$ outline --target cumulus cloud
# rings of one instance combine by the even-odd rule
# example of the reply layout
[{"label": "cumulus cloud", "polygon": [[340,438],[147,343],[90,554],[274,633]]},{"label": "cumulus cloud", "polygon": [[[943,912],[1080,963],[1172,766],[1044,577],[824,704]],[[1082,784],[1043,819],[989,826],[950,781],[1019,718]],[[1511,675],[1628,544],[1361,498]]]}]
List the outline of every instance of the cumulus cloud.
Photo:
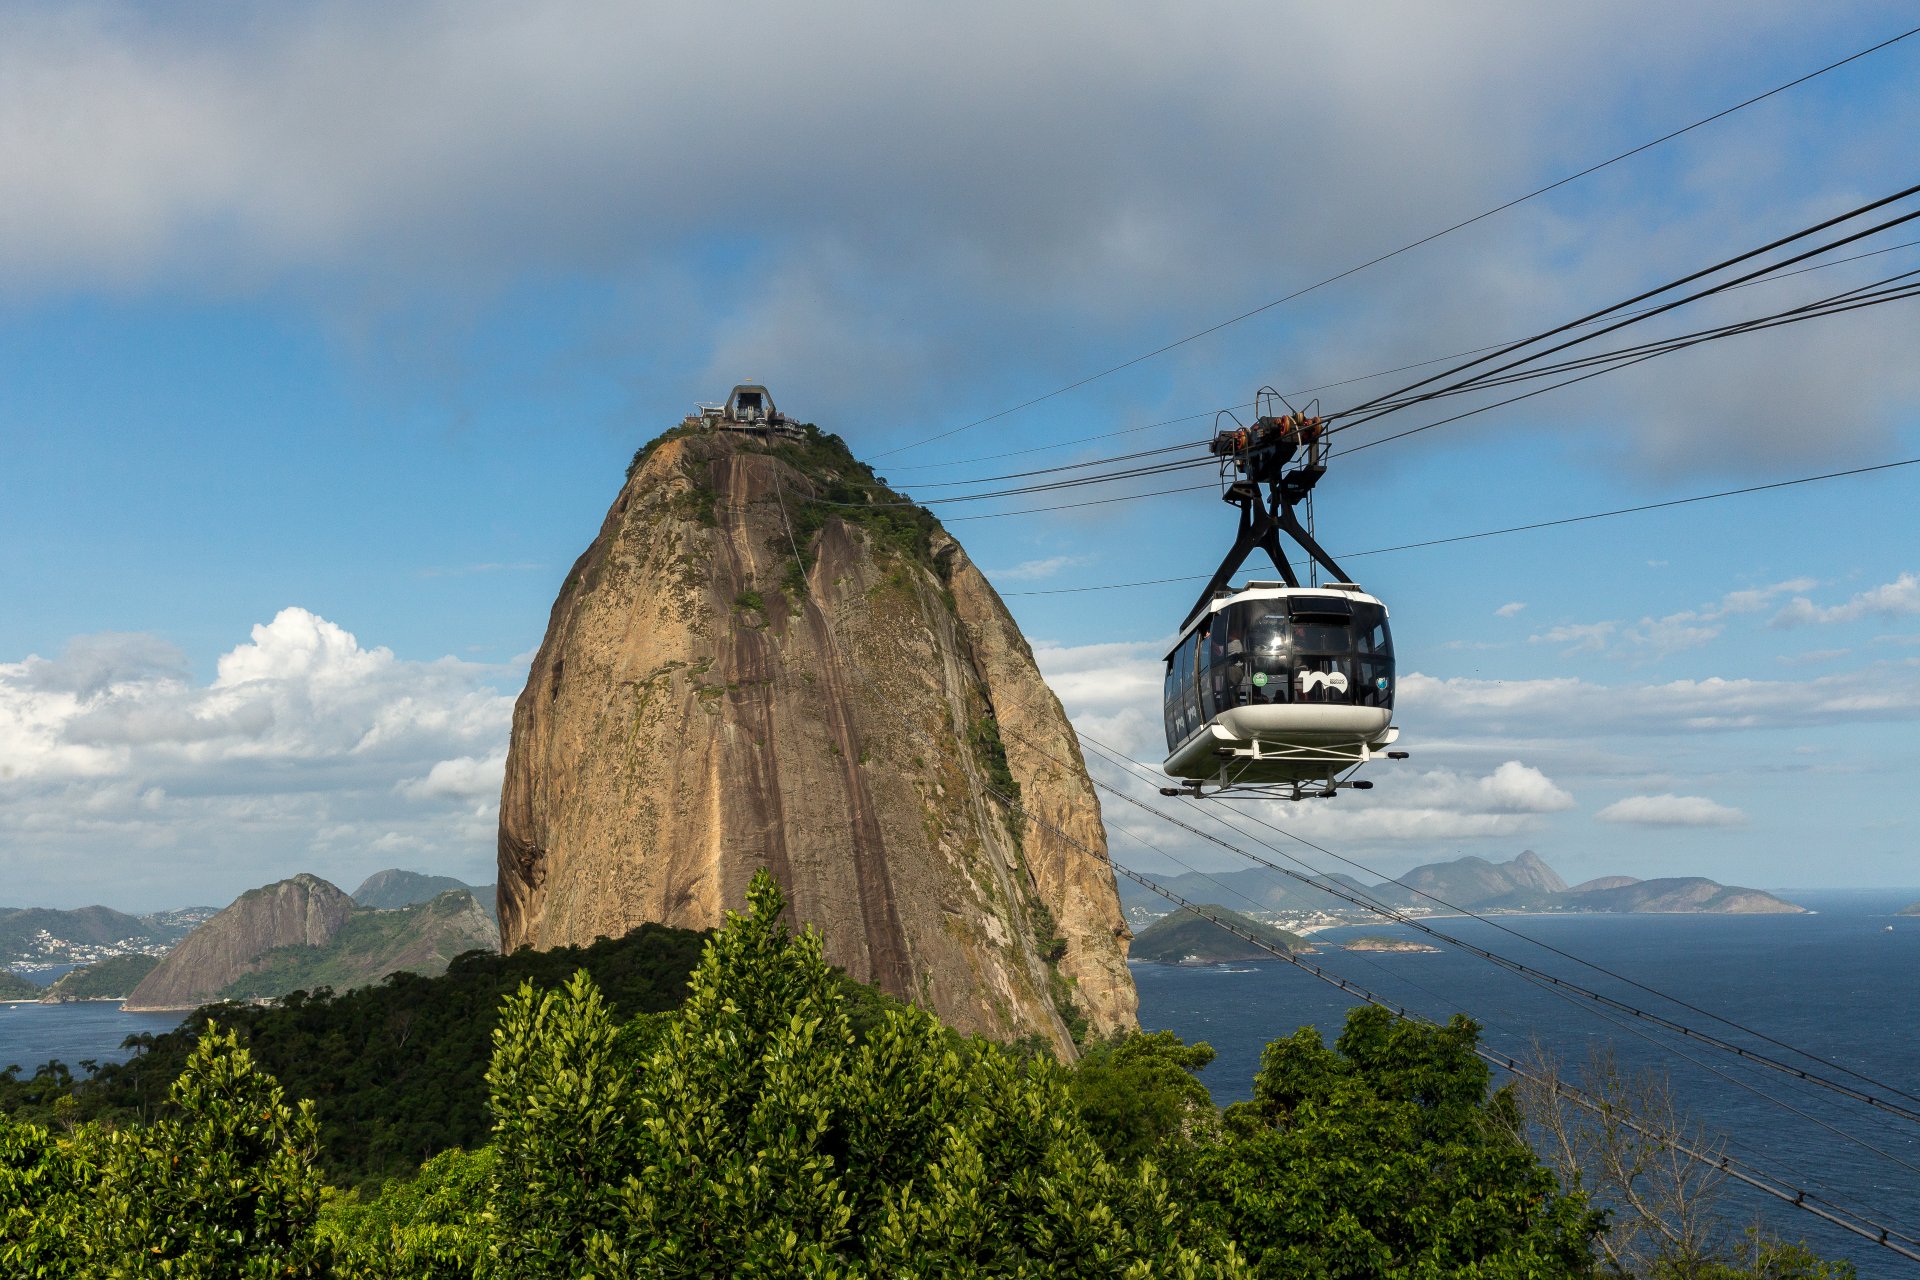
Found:
[{"label": "cumulus cloud", "polygon": [[1740,810],[1722,805],[1706,797],[1663,794],[1626,797],[1599,810],[1595,816],[1600,821],[1631,825],[1659,827],[1727,827],[1745,825],[1747,816]]},{"label": "cumulus cloud", "polygon": [[286,608],[218,658],[212,682],[193,681],[183,655],[152,636],[80,637],[59,657],[0,664],[0,847],[18,892],[46,901],[70,890],[61,869],[74,860],[88,866],[88,883],[118,885],[131,895],[124,906],[181,905],[182,894],[218,902],[299,865],[350,881],[380,867],[385,850],[413,849],[425,869],[484,874],[511,715],[513,671],[450,659],[408,662],[305,609]]},{"label": "cumulus cloud", "polygon": [[1525,603],[1516,601],[1502,605],[1494,611],[1495,616],[1502,618],[1511,618],[1516,616],[1527,607]]},{"label": "cumulus cloud", "polygon": [[436,762],[426,776],[402,781],[395,786],[400,793],[415,799],[443,798],[498,798],[502,784],[507,751],[503,748],[483,758],[467,756]]},{"label": "cumulus cloud", "polygon": [[[313,279],[344,297],[504,291],[506,272],[596,273],[697,333],[688,367],[731,378],[747,368],[875,431],[910,423],[892,392],[941,385],[996,400],[1018,398],[1038,365],[1089,360],[1193,328],[1468,215],[1665,126],[1751,92],[1753,58],[1806,33],[1791,7],[1633,4],[1605,9],[1489,3],[1476,10],[1210,3],[1184,15],[1081,3],[900,10],[862,0],[670,8],[487,0],[312,3],[222,23],[126,0],[0,15],[0,133],[10,172],[0,199],[0,287],[26,296],[78,286],[232,288]],[[1297,356],[1303,380],[1424,358],[1531,328],[1825,214],[1904,152],[1917,108],[1893,94],[1861,105],[1875,125],[1836,149],[1784,99],[1666,148],[1652,181],[1630,166],[1576,188],[1579,200],[1536,205],[1330,292]],[[1890,309],[1663,360],[1615,381],[1604,402],[1564,399],[1566,425],[1668,465],[1752,466],[1877,442],[1916,393],[1915,319]],[[763,76],[753,92],[726,92],[718,52]],[[1297,200],[1298,174],[1340,173],[1328,199]],[[1271,366],[1270,328],[1238,353],[1248,375]],[[1313,77],[1270,75],[1276,48]],[[1592,139],[1593,155],[1569,155],[1567,138]],[[1632,83],[1632,112],[1609,110]]]},{"label": "cumulus cloud", "polygon": [[1853,622],[1871,617],[1889,621],[1920,613],[1920,575],[1904,571],[1893,581],[1857,594],[1838,606],[1820,607],[1804,596],[1794,598],[1775,615],[1771,622],[1773,627],[1786,628],[1806,624],[1827,624]]}]

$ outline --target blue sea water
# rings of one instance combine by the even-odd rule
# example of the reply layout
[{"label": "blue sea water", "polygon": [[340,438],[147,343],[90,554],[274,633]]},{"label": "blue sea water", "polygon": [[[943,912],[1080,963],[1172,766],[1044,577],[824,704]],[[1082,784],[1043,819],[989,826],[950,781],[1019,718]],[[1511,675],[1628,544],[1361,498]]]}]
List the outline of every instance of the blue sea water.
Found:
[{"label": "blue sea water", "polygon": [[66,1004],[0,1003],[0,1069],[17,1064],[25,1076],[53,1058],[64,1062],[78,1074],[83,1059],[103,1063],[124,1061],[132,1052],[121,1047],[127,1037],[144,1032],[156,1034],[173,1029],[182,1021],[179,1013],[123,1013],[115,1002],[82,1002]]},{"label": "blue sea water", "polygon": [[[1792,895],[1816,914],[1775,916],[1623,915],[1500,917],[1498,924],[1920,1098],[1920,918],[1892,914],[1920,896],[1915,892],[1809,892]],[[1920,1127],[1638,1023],[1612,1022],[1456,948],[1430,953],[1345,952],[1327,945],[1312,959],[1330,971],[1422,1016],[1441,1020],[1462,1011],[1481,1023],[1486,1045],[1524,1058],[1535,1040],[1570,1064],[1585,1061],[1594,1045],[1611,1044],[1622,1066],[1665,1072],[1690,1118],[1725,1140],[1727,1153],[1912,1236],[1920,1237]],[[1277,961],[1224,968],[1134,965],[1142,1026],[1209,1042],[1219,1055],[1202,1077],[1219,1103],[1247,1098],[1263,1045],[1308,1024],[1335,1036],[1354,998],[1291,966]],[[1491,951],[1779,1058],[1793,1056],[1471,918],[1430,920],[1432,926]],[[1864,1277],[1913,1277],[1920,1266],[1757,1192],[1736,1186],[1728,1191],[1729,1207],[1829,1256],[1853,1259]],[[1421,938],[1403,927],[1372,925],[1319,934],[1326,942],[1362,934]],[[1911,1168],[1875,1154],[1820,1126],[1824,1123],[1871,1144]],[[1751,1089],[1787,1101],[1805,1117],[1776,1106]]]}]

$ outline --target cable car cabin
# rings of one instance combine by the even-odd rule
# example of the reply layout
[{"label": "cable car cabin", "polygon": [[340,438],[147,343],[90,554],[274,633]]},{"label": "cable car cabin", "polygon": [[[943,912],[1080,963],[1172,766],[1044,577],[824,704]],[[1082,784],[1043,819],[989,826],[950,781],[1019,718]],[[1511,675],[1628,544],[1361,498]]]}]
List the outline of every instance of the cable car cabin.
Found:
[{"label": "cable car cabin", "polygon": [[1340,776],[1383,753],[1399,734],[1391,724],[1395,673],[1385,604],[1350,583],[1308,588],[1254,581],[1242,589],[1218,593],[1186,628],[1166,661],[1164,712],[1169,754],[1163,769],[1196,795],[1205,787],[1270,790],[1297,799],[1308,792],[1330,797],[1337,786],[1371,786],[1342,780]]}]

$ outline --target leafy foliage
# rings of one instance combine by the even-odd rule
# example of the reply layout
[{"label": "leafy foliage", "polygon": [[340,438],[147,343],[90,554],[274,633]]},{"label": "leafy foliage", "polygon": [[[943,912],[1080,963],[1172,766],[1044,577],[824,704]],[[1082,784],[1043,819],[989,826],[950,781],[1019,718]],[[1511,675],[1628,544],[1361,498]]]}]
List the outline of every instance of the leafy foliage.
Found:
[{"label": "leafy foliage", "polygon": [[62,975],[45,993],[48,998],[60,1000],[123,999],[160,963],[160,956],[135,953],[109,957]]},{"label": "leafy foliage", "polygon": [[0,1259],[13,1275],[157,1280],[161,1277],[249,1280],[330,1276],[331,1250],[316,1230],[322,1183],[316,1160],[318,1137],[311,1103],[288,1107],[277,1083],[257,1070],[249,1053],[209,1026],[170,1091],[176,1114],[149,1126],[111,1129],[88,1124],[62,1140],[31,1124],[0,1119]]},{"label": "leafy foliage", "polygon": [[[1308,1027],[1267,1047],[1250,1101],[1219,1113],[1196,1078],[1213,1051],[1161,1032],[1095,1045],[1076,1067],[956,1035],[913,1006],[854,999],[813,932],[789,933],[778,887],[762,872],[748,902],[706,945],[677,1009],[625,1013],[585,966],[558,982],[521,974],[489,1035],[490,1146],[440,1151],[411,1177],[341,1195],[320,1186],[316,1108],[291,1108],[236,1035],[210,1026],[194,1043],[158,1122],[112,1126],[76,1120],[74,1100],[56,1103],[55,1129],[0,1117],[0,1267],[9,1275],[88,1278],[331,1276],[346,1280],[550,1280],[561,1277],[1315,1277],[1552,1277],[1593,1275],[1600,1216],[1531,1155],[1506,1092],[1491,1094],[1470,1021],[1432,1028],[1357,1009],[1331,1049]],[[1747,1254],[1689,1273],[1707,1280],[1844,1280],[1851,1269],[1757,1236]]]},{"label": "leafy foliage", "polygon": [[[649,924],[618,940],[541,952],[525,948],[511,957],[476,951],[454,959],[446,974],[432,978],[396,972],[380,984],[336,995],[327,990],[293,992],[274,1005],[221,1004],[201,1010],[194,1023],[210,1018],[231,1031],[293,1094],[315,1100],[329,1177],[358,1184],[410,1172],[439,1151],[480,1146],[488,1135],[486,1074],[500,1002],[523,982],[556,987],[579,969],[591,974],[610,1004],[624,1015],[665,1010],[679,1003],[704,938],[700,933]],[[83,1116],[143,1120],[164,1114],[168,1083],[183,1070],[196,1038],[187,1028],[157,1036],[128,1063],[105,1067],[75,1090]]]}]

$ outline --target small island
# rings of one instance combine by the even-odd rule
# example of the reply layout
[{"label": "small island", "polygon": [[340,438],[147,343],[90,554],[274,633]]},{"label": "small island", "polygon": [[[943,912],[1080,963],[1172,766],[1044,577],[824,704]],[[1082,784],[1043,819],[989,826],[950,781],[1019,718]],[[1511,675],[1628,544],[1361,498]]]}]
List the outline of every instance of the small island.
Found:
[{"label": "small island", "polygon": [[1920,902],[1915,902],[1899,911],[1897,914],[1903,916],[1920,916]]},{"label": "small island", "polygon": [[1340,944],[1344,950],[1359,952],[1422,953],[1437,953],[1440,948],[1414,940],[1383,935],[1369,935],[1344,941]]},{"label": "small island", "polygon": [[[1292,954],[1306,949],[1306,942],[1296,935],[1213,904],[1196,904],[1206,915],[1185,907],[1159,919],[1134,939],[1129,958],[1148,963],[1179,965],[1205,965],[1275,959],[1274,950]],[[1216,925],[1210,916],[1260,940],[1266,946],[1259,946]]]}]

